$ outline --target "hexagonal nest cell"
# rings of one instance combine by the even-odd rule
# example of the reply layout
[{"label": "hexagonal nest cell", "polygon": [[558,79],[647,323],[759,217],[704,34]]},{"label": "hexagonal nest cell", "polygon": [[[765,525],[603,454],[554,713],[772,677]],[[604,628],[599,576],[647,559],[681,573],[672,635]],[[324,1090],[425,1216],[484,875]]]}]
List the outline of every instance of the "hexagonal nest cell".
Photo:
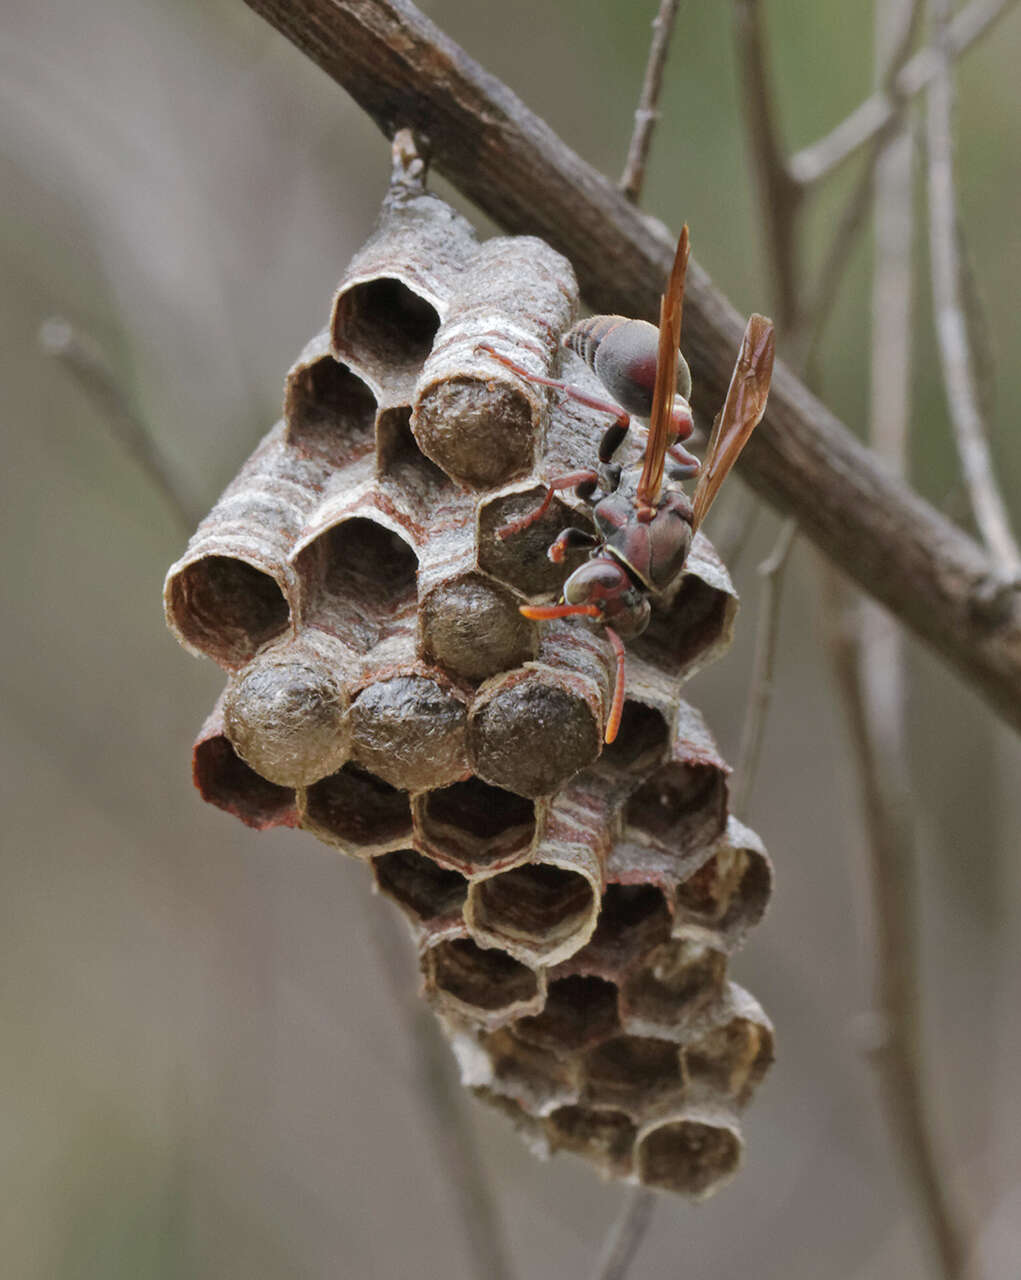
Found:
[{"label": "hexagonal nest cell", "polygon": [[[551,478],[592,467],[607,415],[554,395],[499,360],[494,351],[538,376],[555,376],[578,296],[571,266],[538,239],[503,236],[480,246],[466,221],[423,187],[424,168],[407,133],[395,138],[393,178],[377,229],[340,282],[329,323],[305,348],[287,376],[284,417],[255,451],[167,575],[167,621],[183,643],[227,668],[231,682],[194,746],[194,780],[203,798],[255,828],[299,825],[333,848],[370,864],[376,887],[402,912],[418,942],[423,989],[455,1051],[466,1087],[510,1118],[535,1149],[579,1155],[601,1173],[700,1198],[732,1175],[742,1151],[735,1109],[745,1105],[773,1059],[772,1027],[751,996],[726,981],[727,960],[766,909],[772,872],[759,838],[727,815],[726,769],[699,714],[678,695],[684,680],[727,646],[737,601],[725,569],[699,533],[682,578],[654,602],[650,628],[628,647],[624,709],[616,742],[603,744],[617,671],[605,629],[578,617],[536,624],[518,606],[554,600],[585,550],[553,563],[546,550],[565,527],[593,528],[589,507],[575,494],[560,491],[541,518],[505,531],[539,506]],[[598,394],[593,374],[568,354],[568,376]],[[626,466],[641,457],[635,432],[620,451]]]}]

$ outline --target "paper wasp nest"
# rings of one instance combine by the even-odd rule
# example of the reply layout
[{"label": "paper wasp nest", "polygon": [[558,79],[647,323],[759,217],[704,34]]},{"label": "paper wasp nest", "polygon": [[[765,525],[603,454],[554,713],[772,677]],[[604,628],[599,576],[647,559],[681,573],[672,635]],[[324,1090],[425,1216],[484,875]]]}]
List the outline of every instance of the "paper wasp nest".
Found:
[{"label": "paper wasp nest", "polygon": [[203,522],[165,582],[167,621],[183,644],[224,666],[230,682],[194,747],[194,778],[202,796],[254,827],[299,826],[370,866],[378,888],[399,906],[418,939],[425,995],[442,1021],[468,1087],[509,1116],[538,1150],[576,1152],[605,1174],[699,1197],[733,1174],[742,1153],[738,1115],[772,1060],[771,1024],[753,998],[727,979],[727,958],[763,913],[771,888],[770,862],[756,836],[727,815],[726,769],[699,714],[679,697],[684,680],[726,648],[737,603],[726,571],[701,534],[670,597],[657,603],[650,629],[628,648],[626,709],[616,743],[601,747],[613,685],[613,654],[599,627],[576,618],[538,625],[520,616],[518,604],[556,593],[580,556],[554,566],[544,551],[567,524],[591,524],[586,505],[563,494],[540,521],[503,542],[495,531],[539,502],[546,478],[591,465],[605,417],[522,379],[476,347],[482,340],[539,374],[550,375],[563,358],[566,379],[601,392],[586,366],[558,346],[578,303],[571,265],[538,239],[476,240],[468,223],[423,187],[423,165],[405,135],[398,135],[393,179],[376,233],[351,264],[336,294],[329,327],[309,343],[287,376],[284,414]]}]

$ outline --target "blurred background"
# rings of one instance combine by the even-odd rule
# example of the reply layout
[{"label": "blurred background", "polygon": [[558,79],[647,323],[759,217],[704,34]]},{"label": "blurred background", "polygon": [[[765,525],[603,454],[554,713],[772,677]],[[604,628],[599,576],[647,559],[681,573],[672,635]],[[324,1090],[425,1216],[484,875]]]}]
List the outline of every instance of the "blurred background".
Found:
[{"label": "blurred background", "polygon": [[[62,366],[40,351],[39,325],[59,313],[100,343],[128,397],[168,454],[181,489],[204,511],[279,413],[284,371],[327,316],[334,280],[370,230],[389,170],[388,145],[347,97],[238,0],[5,1],[0,24],[0,352],[3,547],[0,724],[2,834],[0,1237],[5,1274],[18,1280],[469,1277],[470,1255],[415,1086],[415,1042],[384,978],[366,870],[299,832],[254,833],[199,800],[190,783],[189,745],[223,684],[220,672],[180,651],[162,624],[161,579],[185,542],[175,516]],[[632,1277],[919,1278],[930,1275],[860,1034],[871,1000],[871,934],[859,807],[850,752],[821,642],[816,553],[799,543],[786,584],[775,701],[749,820],[770,847],[778,879],[773,908],[732,968],[776,1020],[779,1061],[746,1116],[747,1164],[736,1182],[704,1206],[662,1199]],[[1021,1243],[1021,965],[1021,745],[945,668],[911,642],[910,763],[920,829],[926,1076],[945,1164],[966,1189],[996,1276],[1015,1275]],[[729,5],[683,5],[644,205],[673,227],[690,222],[697,256],[743,312],[772,302],[738,102]],[[656,3],[429,0],[424,11],[602,170],[621,171]],[[959,197],[998,356],[995,453],[1016,525],[1021,522],[1020,363],[1021,221],[1020,19],[1015,12],[965,58],[959,73]],[[519,1277],[585,1277],[623,1197],[569,1157],[537,1164],[500,1117],[470,1106]],[[833,0],[788,0],[768,6],[771,64],[788,145],[804,145],[841,119],[872,85],[871,8]],[[964,510],[934,353],[923,236],[919,242],[913,483],[952,515]],[[744,715],[758,595],[755,567],[772,546],[777,518],[764,514],[735,575],[745,603],[734,650],[688,688],[733,761]],[[823,396],[852,428],[867,414],[868,238],[853,262],[826,335]],[[805,231],[817,253],[855,167],[823,192]]]}]

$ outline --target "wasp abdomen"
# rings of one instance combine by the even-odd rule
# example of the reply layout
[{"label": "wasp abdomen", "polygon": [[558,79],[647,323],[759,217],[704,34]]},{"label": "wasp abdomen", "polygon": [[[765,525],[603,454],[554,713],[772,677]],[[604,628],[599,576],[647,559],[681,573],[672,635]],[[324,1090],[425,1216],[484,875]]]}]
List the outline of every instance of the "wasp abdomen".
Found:
[{"label": "wasp abdomen", "polygon": [[[651,411],[658,347],[658,328],[647,322],[614,315],[591,317],[574,325],[564,336],[564,344],[582,358],[594,371],[613,398],[628,412],[647,419]],[[691,379],[687,364],[681,355],[678,361],[677,391],[686,400],[690,397]]]}]

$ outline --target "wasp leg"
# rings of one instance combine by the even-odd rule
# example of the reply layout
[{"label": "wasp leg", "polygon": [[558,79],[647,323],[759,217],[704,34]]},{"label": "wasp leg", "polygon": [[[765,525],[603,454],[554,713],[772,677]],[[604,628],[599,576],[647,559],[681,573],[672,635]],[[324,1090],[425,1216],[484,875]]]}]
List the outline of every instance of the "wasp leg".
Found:
[{"label": "wasp leg", "polygon": [[569,527],[561,532],[557,538],[550,546],[547,551],[548,558],[555,563],[562,563],[568,551],[581,548],[591,548],[599,545],[600,539],[590,532],[576,527]]},{"label": "wasp leg", "polygon": [[600,442],[598,450],[599,463],[606,464],[610,463],[614,455],[623,442],[627,434],[630,422],[626,414],[623,421],[619,418],[607,428]]},{"label": "wasp leg", "polygon": [[539,506],[525,516],[501,526],[497,531],[499,538],[505,540],[529,527],[543,515],[549,508],[556,491],[574,487],[586,491],[578,495],[588,500],[598,483],[598,476],[594,471],[585,470],[558,477],[549,483],[545,497]]},{"label": "wasp leg", "polygon": [[692,454],[678,443],[674,443],[667,451],[667,456],[670,461],[668,468],[668,473],[671,479],[678,480],[690,479],[699,473],[701,464],[696,456]]}]

